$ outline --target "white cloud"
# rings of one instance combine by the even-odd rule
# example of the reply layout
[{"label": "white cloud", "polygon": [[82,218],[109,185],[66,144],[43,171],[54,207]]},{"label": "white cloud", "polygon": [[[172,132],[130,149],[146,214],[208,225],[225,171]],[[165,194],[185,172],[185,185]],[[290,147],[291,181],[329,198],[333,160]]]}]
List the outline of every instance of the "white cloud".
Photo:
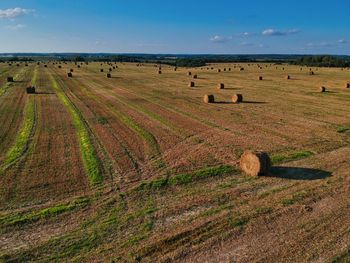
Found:
[{"label": "white cloud", "polygon": [[216,36],[210,38],[210,41],[217,43],[224,43],[229,41],[232,40],[232,36],[227,37],[223,36],[216,35]]},{"label": "white cloud", "polygon": [[262,35],[267,36],[284,36],[298,33],[300,31],[297,29],[293,29],[285,31],[284,31],[273,29],[269,28],[271,29],[267,29],[263,31],[262,30]]},{"label": "white cloud", "polygon": [[337,41],[339,42],[337,43],[344,44],[350,44],[350,41],[349,40],[341,39]]},{"label": "white cloud", "polygon": [[14,31],[20,30],[26,27],[26,25],[21,24],[18,24],[14,25],[9,25],[5,27],[7,28]]},{"label": "white cloud", "polygon": [[30,13],[34,11],[33,10],[25,9],[17,7],[16,8],[4,9],[0,9],[0,19],[13,19],[17,17],[25,15]]}]

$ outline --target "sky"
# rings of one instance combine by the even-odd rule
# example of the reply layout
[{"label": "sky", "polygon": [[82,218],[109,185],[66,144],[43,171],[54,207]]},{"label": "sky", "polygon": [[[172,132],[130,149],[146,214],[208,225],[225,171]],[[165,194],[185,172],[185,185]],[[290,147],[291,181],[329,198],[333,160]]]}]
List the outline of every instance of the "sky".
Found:
[{"label": "sky", "polygon": [[350,0],[344,0],[236,0],[175,0],[171,1],[167,0],[0,0],[0,53],[28,52],[133,53],[180,54],[333,54],[350,55]]}]

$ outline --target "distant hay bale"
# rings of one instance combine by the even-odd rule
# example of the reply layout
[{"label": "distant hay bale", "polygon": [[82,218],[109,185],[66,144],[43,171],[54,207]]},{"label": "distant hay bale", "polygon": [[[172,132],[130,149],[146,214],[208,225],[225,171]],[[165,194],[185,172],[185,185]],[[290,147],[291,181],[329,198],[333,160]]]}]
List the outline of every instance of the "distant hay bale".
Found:
[{"label": "distant hay bale", "polygon": [[244,68],[242,67],[238,70],[243,71],[244,71]]},{"label": "distant hay bale", "polygon": [[193,74],[193,79],[197,79],[197,74],[195,74],[194,76]]},{"label": "distant hay bale", "polygon": [[204,95],[203,101],[206,103],[214,103],[214,95]]},{"label": "distant hay bale", "polygon": [[7,82],[14,82],[14,80],[12,76],[8,76],[10,77],[7,77]]},{"label": "distant hay bale", "polygon": [[112,72],[112,68],[109,68],[109,72]]},{"label": "distant hay bale", "polygon": [[177,71],[177,67],[174,67],[174,71]]},{"label": "distant hay bale", "polygon": [[220,73],[221,71],[221,69],[217,69],[217,72]]},{"label": "distant hay bale", "polygon": [[186,74],[189,76],[193,75],[192,74],[192,72],[190,71]]},{"label": "distant hay bale", "polygon": [[82,66],[79,65],[76,67],[80,68]]},{"label": "distant hay bale", "polygon": [[158,74],[162,74],[162,71],[160,70],[158,70]]},{"label": "distant hay bale", "polygon": [[33,86],[29,87],[26,88],[26,93],[29,94],[34,94],[35,92],[35,87]]},{"label": "distant hay bale", "polygon": [[72,69],[70,69],[70,72],[74,72],[74,70]]},{"label": "distant hay bale", "polygon": [[63,67],[60,65],[57,67],[61,69]]},{"label": "distant hay bale", "polygon": [[288,81],[290,79],[290,75],[286,75],[286,77],[285,77]]},{"label": "distant hay bale", "polygon": [[228,71],[231,71],[231,68],[228,68]]},{"label": "distant hay bale", "polygon": [[102,69],[100,69],[100,72],[104,72],[104,70]]},{"label": "distant hay bale", "polygon": [[346,82],[346,83],[345,87],[348,88],[350,88],[350,82]]},{"label": "distant hay bale", "polygon": [[271,167],[271,162],[270,158],[266,152],[258,151],[245,151],[241,157],[240,160],[240,167],[247,175],[251,176],[268,175]]},{"label": "distant hay bale", "polygon": [[47,65],[44,65],[45,68],[47,68]]},{"label": "distant hay bale", "polygon": [[223,71],[226,71],[226,68],[223,68]]},{"label": "distant hay bale", "polygon": [[233,103],[238,103],[243,102],[243,98],[242,94],[233,94],[231,99]]},{"label": "distant hay bale", "polygon": [[71,78],[72,76],[73,78],[73,75],[70,71],[69,73],[68,71],[67,76]]},{"label": "distant hay bale", "polygon": [[263,80],[263,77],[262,76],[258,76],[258,80]]},{"label": "distant hay bale", "polygon": [[325,92],[326,90],[327,89],[323,86],[320,86],[319,89],[320,92]]},{"label": "distant hay bale", "polygon": [[218,89],[224,89],[225,86],[224,83],[219,83],[217,86]]},{"label": "distant hay bale", "polygon": [[309,71],[309,75],[314,75],[314,71]]},{"label": "distant hay bale", "polygon": [[107,78],[111,78],[111,74],[109,73],[107,73]]},{"label": "distant hay bale", "polygon": [[283,68],[282,66],[282,70],[285,70],[284,66]]},{"label": "distant hay bale", "polygon": [[194,87],[195,86],[195,82],[191,81],[188,86],[190,87]]}]

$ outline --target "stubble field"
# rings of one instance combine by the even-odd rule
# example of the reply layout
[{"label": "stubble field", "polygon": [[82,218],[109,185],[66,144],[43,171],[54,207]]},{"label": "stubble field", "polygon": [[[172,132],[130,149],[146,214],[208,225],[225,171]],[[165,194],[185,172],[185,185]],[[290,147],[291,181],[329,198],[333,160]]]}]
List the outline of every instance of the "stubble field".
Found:
[{"label": "stubble field", "polygon": [[[17,64],[0,64],[0,262],[61,262],[65,261],[88,262],[257,262],[281,262],[348,262],[350,255],[350,89],[345,86],[350,80],[350,69],[311,68],[315,74],[310,76],[308,67],[267,64],[215,64],[200,68],[178,68],[162,65],[162,75],[154,64],[106,63],[43,63]],[[251,177],[245,175],[239,170],[238,163],[241,154],[247,149],[268,151],[274,165],[269,176]],[[216,103],[207,104],[202,101],[205,94],[214,94]],[[230,100],[233,94],[243,94],[243,103],[235,104]],[[36,87],[36,94],[27,94],[25,88],[31,85]],[[7,83],[6,76],[14,76],[15,82]],[[216,89],[219,83],[225,83],[225,89]],[[195,81],[195,87],[187,87],[190,81]],[[325,86],[326,92],[319,92],[320,86]],[[73,68],[72,79],[66,75]],[[111,67],[111,78],[105,77]]]}]

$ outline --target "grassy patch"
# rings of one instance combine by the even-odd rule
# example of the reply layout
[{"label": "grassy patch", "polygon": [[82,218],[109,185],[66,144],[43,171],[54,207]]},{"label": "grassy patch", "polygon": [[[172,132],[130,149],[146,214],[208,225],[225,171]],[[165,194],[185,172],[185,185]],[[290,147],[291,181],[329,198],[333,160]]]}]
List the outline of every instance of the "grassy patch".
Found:
[{"label": "grassy patch", "polygon": [[315,154],[314,153],[310,151],[294,151],[292,152],[287,153],[283,154],[280,154],[272,156],[271,160],[273,165],[281,163],[286,162],[303,159],[311,156]]},{"label": "grassy patch", "polygon": [[337,128],[337,132],[340,133],[344,133],[350,131],[350,126],[340,126]]},{"label": "grassy patch", "polygon": [[332,263],[346,263],[350,261],[350,247],[348,248],[343,252],[339,255],[338,255],[331,260]]},{"label": "grassy patch", "polygon": [[299,191],[301,192],[294,193],[291,197],[283,199],[281,202],[284,206],[291,205],[297,203],[310,196],[313,193],[306,191]]},{"label": "grassy patch", "polygon": [[9,216],[0,218],[0,226],[4,226],[21,225],[31,222],[34,222],[44,218],[48,218],[54,216],[56,216],[65,212],[71,211],[77,208],[84,207],[90,203],[90,199],[86,198],[81,198],[73,201],[73,202],[62,204],[47,208],[34,212],[30,214]]},{"label": "grassy patch", "polygon": [[77,132],[80,149],[82,156],[84,166],[88,173],[90,180],[92,184],[99,184],[102,180],[102,174],[101,174],[99,161],[88,132],[80,115],[77,110],[72,103],[68,98],[64,92],[60,89],[56,81],[51,74],[51,81],[54,88],[60,100],[66,107],[69,111],[72,117],[73,121],[75,127]]},{"label": "grassy patch", "polygon": [[185,185],[197,181],[211,177],[223,176],[224,175],[233,173],[237,170],[233,167],[228,165],[219,165],[221,166],[204,168],[197,171],[186,173],[176,175],[168,179],[164,178],[158,179],[151,181],[142,182],[135,190],[156,190],[164,188],[164,187],[180,185]]}]

